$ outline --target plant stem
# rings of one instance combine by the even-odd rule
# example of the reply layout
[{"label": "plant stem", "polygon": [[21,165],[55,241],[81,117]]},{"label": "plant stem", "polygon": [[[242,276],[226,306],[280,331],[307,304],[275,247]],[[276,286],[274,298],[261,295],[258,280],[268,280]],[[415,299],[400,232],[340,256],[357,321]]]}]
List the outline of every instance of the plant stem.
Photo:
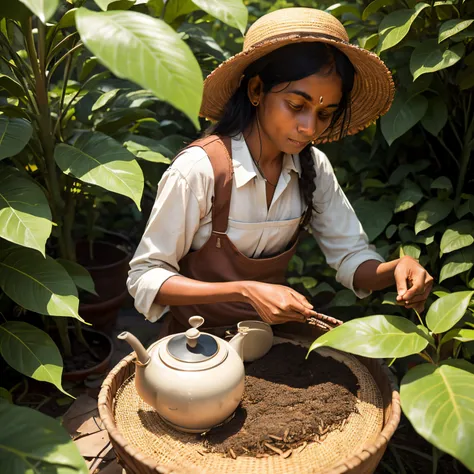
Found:
[{"label": "plant stem", "polygon": [[54,47],[48,54],[46,61],[46,62],[47,67],[53,58],[57,53],[69,39],[78,34],[77,30],[64,38],[56,45]]},{"label": "plant stem", "polygon": [[419,320],[421,325],[424,327],[426,327],[422,320],[420,315],[416,309],[414,309],[415,312]]},{"label": "plant stem", "polygon": [[54,317],[54,321],[57,327],[63,351],[64,356],[68,357],[72,357],[72,350],[68,332],[68,323],[67,318],[63,317]]},{"label": "plant stem", "polygon": [[46,87],[44,64],[44,52],[45,28],[43,24],[39,21],[38,36],[39,47],[38,49],[40,53],[39,62],[36,53],[32,29],[32,21],[30,17],[25,27],[25,34],[27,50],[32,67],[35,80],[35,87],[37,102],[40,114],[38,122],[39,133],[39,137],[43,151],[44,160],[45,160],[48,179],[45,180],[48,186],[51,199],[51,206],[55,222],[59,225],[64,205],[58,184],[56,165],[54,159],[54,139],[51,133],[51,127],[48,95]]},{"label": "plant stem", "polygon": [[452,152],[446,145],[443,140],[440,136],[437,136],[437,138],[440,143],[448,153],[450,157],[451,157],[458,167],[459,169],[460,165],[459,162]]},{"label": "plant stem", "polygon": [[66,53],[57,61],[55,63],[52,67],[48,75],[48,85],[54,72],[61,63],[70,56],[71,56],[79,49],[83,46],[83,45],[82,41],[72,48]]}]

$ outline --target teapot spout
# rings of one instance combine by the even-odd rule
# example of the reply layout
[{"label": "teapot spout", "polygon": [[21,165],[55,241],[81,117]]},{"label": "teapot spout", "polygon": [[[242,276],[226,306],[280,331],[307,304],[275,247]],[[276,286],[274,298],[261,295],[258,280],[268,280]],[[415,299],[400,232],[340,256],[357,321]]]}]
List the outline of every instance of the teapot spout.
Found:
[{"label": "teapot spout", "polygon": [[119,339],[124,340],[129,343],[129,344],[135,352],[138,360],[143,366],[147,365],[150,361],[150,357],[148,353],[139,340],[132,334],[128,332],[124,331],[116,337]]},{"label": "teapot spout", "polygon": [[238,332],[229,342],[229,343],[237,353],[242,360],[243,362],[244,358],[243,353],[244,343],[244,339],[248,332],[249,328],[245,327],[240,327],[242,328],[239,328]]}]

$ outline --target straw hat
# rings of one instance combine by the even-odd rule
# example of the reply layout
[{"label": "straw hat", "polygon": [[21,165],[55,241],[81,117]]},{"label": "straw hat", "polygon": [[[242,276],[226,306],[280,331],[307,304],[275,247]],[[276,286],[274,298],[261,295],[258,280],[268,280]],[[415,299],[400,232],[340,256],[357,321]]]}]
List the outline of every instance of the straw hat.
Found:
[{"label": "straw hat", "polygon": [[[348,57],[356,71],[351,98],[351,118],[347,134],[352,135],[365,128],[389,110],[394,96],[394,85],[390,71],[376,54],[349,43],[349,39],[344,27],[333,15],[320,10],[309,8],[285,8],[265,15],[256,21],[249,29],[245,37],[243,51],[226,60],[207,77],[204,83],[204,92],[200,115],[214,121],[219,120],[227,103],[239,86],[244,71],[252,62],[281,47],[294,42],[318,42],[327,43],[339,49]],[[334,128],[332,134],[320,137],[318,143],[337,140],[339,136],[340,122]]]}]

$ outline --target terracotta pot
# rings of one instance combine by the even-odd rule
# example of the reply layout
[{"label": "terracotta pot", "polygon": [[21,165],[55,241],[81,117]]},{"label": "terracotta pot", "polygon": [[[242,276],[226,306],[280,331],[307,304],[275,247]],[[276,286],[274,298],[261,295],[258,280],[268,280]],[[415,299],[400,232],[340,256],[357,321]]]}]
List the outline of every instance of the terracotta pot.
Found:
[{"label": "terracotta pot", "polygon": [[122,293],[108,300],[91,303],[81,303],[79,307],[79,313],[84,320],[92,324],[96,328],[106,331],[110,330],[114,326],[118,313],[124,302],[128,296],[128,290],[125,288]]},{"label": "terracotta pot", "polygon": [[131,256],[131,252],[127,249],[131,246],[125,237],[118,241],[116,237],[114,242],[93,241],[93,258],[91,258],[89,245],[89,241],[79,241],[76,245],[77,261],[89,271],[94,282],[98,296],[87,293],[81,293],[79,312],[84,319],[100,329],[110,329],[116,321],[118,311],[128,295],[126,284]]},{"label": "terracotta pot", "polygon": [[102,332],[87,328],[83,327],[82,326],[82,330],[86,339],[90,338],[93,334],[98,335],[106,341],[108,342],[109,348],[107,356],[100,362],[94,366],[86,369],[78,370],[67,372],[63,372],[63,379],[69,381],[78,382],[83,381],[89,376],[93,374],[103,374],[107,372],[109,367],[110,361],[112,357],[114,347],[111,338],[106,334]]}]

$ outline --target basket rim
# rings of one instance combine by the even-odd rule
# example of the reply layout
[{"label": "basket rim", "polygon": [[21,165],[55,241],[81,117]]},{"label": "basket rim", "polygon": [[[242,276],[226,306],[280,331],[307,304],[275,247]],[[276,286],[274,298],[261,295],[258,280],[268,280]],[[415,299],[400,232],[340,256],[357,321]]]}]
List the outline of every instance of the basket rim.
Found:
[{"label": "basket rim", "polygon": [[[113,401],[112,388],[111,386],[116,375],[123,369],[132,364],[136,357],[133,351],[128,356],[124,357],[109,373],[102,385],[98,399],[98,407],[99,415],[110,438],[122,448],[128,455],[144,464],[149,468],[161,474],[165,474],[175,472],[172,466],[160,464],[155,461],[150,457],[144,454],[128,442],[117,427],[114,420],[112,409],[108,406],[107,399],[109,395]],[[325,472],[324,474],[341,474],[350,470],[358,466],[370,457],[374,455],[386,446],[397,428],[400,421],[401,413],[400,395],[396,385],[387,366],[378,359],[369,359],[364,357],[354,356],[363,364],[367,367],[366,360],[374,361],[380,367],[387,377],[392,394],[391,401],[391,413],[382,430],[371,444],[366,445],[356,452],[342,463]]]}]

